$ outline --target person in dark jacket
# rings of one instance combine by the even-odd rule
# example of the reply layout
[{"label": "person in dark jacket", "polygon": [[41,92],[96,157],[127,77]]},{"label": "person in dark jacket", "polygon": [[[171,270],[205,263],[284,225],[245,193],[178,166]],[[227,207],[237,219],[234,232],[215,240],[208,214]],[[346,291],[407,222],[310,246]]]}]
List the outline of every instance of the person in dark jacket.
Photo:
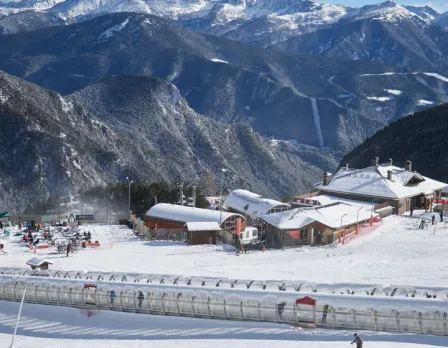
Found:
[{"label": "person in dark jacket", "polygon": [[144,299],[144,295],[141,290],[140,292],[139,290],[138,299],[138,308],[141,309],[142,307],[142,303]]},{"label": "person in dark jacket", "polygon": [[326,324],[326,321],[328,313],[331,311],[330,306],[326,304],[327,305],[324,305],[323,309],[323,313],[321,322],[322,324]]},{"label": "person in dark jacket", "polygon": [[68,257],[71,250],[71,243],[68,243],[66,249],[66,256]]},{"label": "person in dark jacket", "polygon": [[362,348],[363,346],[363,342],[359,335],[356,332],[354,335],[355,338],[353,342],[351,342],[351,344],[356,343],[356,347],[358,348]]},{"label": "person in dark jacket", "polygon": [[113,306],[116,296],[116,294],[114,290],[111,290],[110,295],[110,305]]},{"label": "person in dark jacket", "polygon": [[436,224],[435,223],[435,215],[432,215],[432,225]]},{"label": "person in dark jacket", "polygon": [[440,222],[443,222],[443,209],[440,213]]},{"label": "person in dark jacket", "polygon": [[282,303],[277,304],[277,309],[279,317],[280,318],[282,318],[282,315],[284,311],[286,304],[285,302],[280,302]]}]

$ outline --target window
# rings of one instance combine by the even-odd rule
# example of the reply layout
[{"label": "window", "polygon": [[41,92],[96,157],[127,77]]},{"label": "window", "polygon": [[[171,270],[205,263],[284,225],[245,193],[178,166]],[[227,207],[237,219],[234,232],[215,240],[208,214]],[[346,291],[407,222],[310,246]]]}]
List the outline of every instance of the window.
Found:
[{"label": "window", "polygon": [[246,239],[249,239],[250,235],[249,237],[249,231],[247,231],[246,234]]},{"label": "window", "polygon": [[258,233],[258,231],[254,229],[252,233],[252,237],[257,237]]},{"label": "window", "polygon": [[240,233],[240,236],[239,234],[241,241],[244,237],[244,233]]}]

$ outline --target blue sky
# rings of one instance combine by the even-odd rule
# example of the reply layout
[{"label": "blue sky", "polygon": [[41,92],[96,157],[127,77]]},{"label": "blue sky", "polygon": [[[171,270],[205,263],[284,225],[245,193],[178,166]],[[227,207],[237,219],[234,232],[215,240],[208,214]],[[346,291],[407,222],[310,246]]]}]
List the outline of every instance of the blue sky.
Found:
[{"label": "blue sky", "polygon": [[[442,13],[448,11],[448,0],[434,0],[430,1],[418,0],[395,0],[395,2],[404,5],[424,6],[427,5]],[[331,3],[340,4],[348,6],[358,7],[363,5],[379,3],[386,1],[382,0],[377,1],[373,0],[320,0],[320,2],[324,2]]]}]

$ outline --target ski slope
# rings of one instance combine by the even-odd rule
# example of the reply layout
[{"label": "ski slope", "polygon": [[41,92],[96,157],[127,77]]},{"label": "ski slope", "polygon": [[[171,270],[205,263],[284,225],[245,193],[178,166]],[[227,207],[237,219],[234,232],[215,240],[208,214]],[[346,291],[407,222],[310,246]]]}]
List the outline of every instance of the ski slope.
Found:
[{"label": "ski slope", "polygon": [[[272,345],[286,347],[347,347],[354,334],[350,331],[342,331],[307,329],[299,329],[284,325],[264,323],[223,321],[144,315],[116,312],[101,313],[95,317],[87,318],[76,309],[29,304],[23,307],[22,319],[15,347],[79,347],[87,345],[91,347],[149,347],[172,347],[176,345],[184,347],[203,347],[228,348],[229,341],[233,347],[272,347]],[[375,332],[360,332],[367,346],[382,347],[424,348],[432,346],[445,346],[446,337],[412,335],[408,334],[387,334]],[[5,347],[9,346],[19,304],[0,301],[0,346]]]},{"label": "ski slope", "polygon": [[[285,250],[269,250],[265,253],[256,251],[236,257],[231,247],[218,246],[189,246],[176,242],[151,242],[138,240],[129,229],[117,226],[93,225],[82,227],[92,232],[93,239],[101,242],[101,249],[81,251],[68,257],[41,250],[37,252],[54,262],[52,269],[69,270],[108,271],[238,278],[245,279],[306,281],[324,283],[334,283],[338,282],[395,285],[448,286],[448,230],[442,222],[423,230],[417,229],[418,217],[401,217],[393,216],[383,220],[383,225],[372,231],[367,231],[345,245]],[[147,346],[149,340],[157,340],[155,347],[170,347],[181,342],[182,347],[209,347],[211,343],[217,348],[228,344],[230,338],[234,347],[272,347],[272,340],[283,340],[282,347],[347,347],[352,332],[326,330],[296,331],[289,327],[276,324],[223,322],[192,319],[145,316],[127,313],[109,313],[88,319],[80,315],[76,309],[56,308],[38,310],[39,306],[26,304],[23,314],[32,328],[33,321],[42,322],[42,328],[24,330],[20,329],[16,347],[55,347],[75,347],[88,344],[93,347],[124,347],[123,339],[130,348]],[[447,337],[440,337],[362,332],[367,341],[375,342],[374,347],[413,347],[446,346]],[[25,267],[25,262],[34,255],[13,239],[0,239],[9,254],[0,254],[0,267]],[[0,345],[9,340],[18,306],[16,303],[0,302]],[[56,326],[62,329],[62,335],[55,336]],[[193,330],[187,334],[168,330],[185,330]],[[124,330],[112,336],[108,330]],[[96,335],[86,333],[98,331]]]}]

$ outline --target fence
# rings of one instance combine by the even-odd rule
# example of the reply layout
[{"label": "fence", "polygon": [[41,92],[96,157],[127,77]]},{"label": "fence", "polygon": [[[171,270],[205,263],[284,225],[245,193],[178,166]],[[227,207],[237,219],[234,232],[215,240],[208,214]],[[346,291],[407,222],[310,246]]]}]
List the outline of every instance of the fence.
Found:
[{"label": "fence", "polygon": [[[363,296],[305,294],[299,297],[295,292],[279,291],[260,291],[183,286],[173,286],[137,283],[129,284],[110,282],[99,282],[87,283],[77,280],[24,277],[17,278],[0,275],[0,300],[20,301],[26,286],[25,302],[32,303],[80,308],[83,312],[91,310],[112,310],[148,314],[155,314],[215,319],[240,320],[281,323],[299,326],[306,324],[325,328],[386,331],[441,335],[448,335],[447,315],[448,302],[438,299],[400,299]],[[304,299],[309,300],[313,305],[297,304]]]}]

